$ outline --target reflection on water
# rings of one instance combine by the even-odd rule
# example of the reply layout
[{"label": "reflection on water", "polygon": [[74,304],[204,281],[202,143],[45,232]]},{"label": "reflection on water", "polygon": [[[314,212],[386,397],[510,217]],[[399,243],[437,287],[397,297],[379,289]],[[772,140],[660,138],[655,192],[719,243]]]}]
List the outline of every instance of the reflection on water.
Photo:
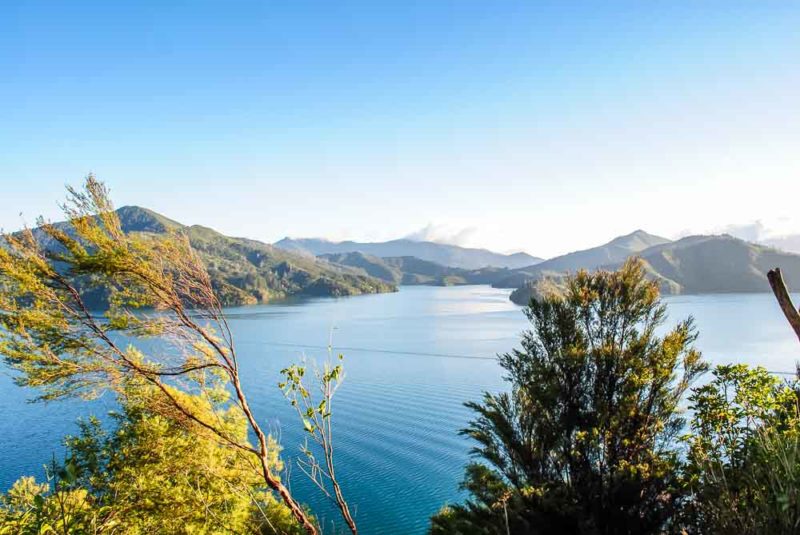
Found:
[{"label": "reflection on water", "polygon": [[[398,293],[339,299],[311,299],[227,310],[239,349],[244,386],[260,419],[283,441],[286,456],[296,455],[302,437],[292,413],[276,387],[280,369],[304,356],[317,360],[325,357],[331,337],[336,351],[344,353],[347,378],[335,401],[334,413],[338,455],[345,492],[355,506],[362,533],[424,533],[428,517],[448,501],[460,499],[458,487],[471,444],[457,434],[471,416],[461,403],[503,386],[494,355],[516,347],[520,332],[528,326],[520,308],[508,302],[508,291],[483,286],[449,287],[405,287]],[[667,298],[671,321],[693,315],[700,331],[698,346],[712,363],[737,361],[762,364],[772,370],[791,371],[800,355],[800,347],[769,294],[752,295],[686,296]],[[0,380],[0,487],[6,488],[21,474],[42,474],[41,466],[60,453],[61,436],[75,431],[74,418],[90,412],[102,414],[114,406],[112,400],[58,402],[47,405],[29,405],[23,401],[34,394],[14,386],[6,374]],[[327,519],[336,518],[333,509],[314,490],[297,468],[291,475],[292,488]]]}]

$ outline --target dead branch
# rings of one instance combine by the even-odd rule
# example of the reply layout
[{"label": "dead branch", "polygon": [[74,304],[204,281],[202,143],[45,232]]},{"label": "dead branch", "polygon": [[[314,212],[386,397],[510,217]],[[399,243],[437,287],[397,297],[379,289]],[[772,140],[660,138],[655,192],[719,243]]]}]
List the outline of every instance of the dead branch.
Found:
[{"label": "dead branch", "polygon": [[780,268],[774,268],[767,273],[767,277],[773,292],[785,316],[798,338],[800,340],[800,312],[794,305],[788,290],[783,279]]}]

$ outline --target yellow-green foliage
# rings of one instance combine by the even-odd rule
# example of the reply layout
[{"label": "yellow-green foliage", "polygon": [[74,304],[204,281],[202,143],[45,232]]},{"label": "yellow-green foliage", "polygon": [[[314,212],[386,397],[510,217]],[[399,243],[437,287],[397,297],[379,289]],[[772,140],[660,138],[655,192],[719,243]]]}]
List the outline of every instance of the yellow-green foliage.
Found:
[{"label": "yellow-green foliage", "polygon": [[[113,416],[116,426],[109,432],[95,419],[81,422],[81,435],[67,439],[68,457],[64,467],[51,471],[49,483],[37,484],[32,477],[22,477],[0,501],[0,533],[64,533],[64,525],[69,533],[122,533],[126,534],[181,533],[213,534],[232,533],[300,533],[289,510],[270,493],[263,491],[263,482],[252,459],[240,451],[224,446],[200,430],[149,411],[145,401],[153,389],[142,384],[128,387],[122,412]],[[195,396],[185,402],[193,405],[199,415],[222,420],[235,438],[246,440],[246,424],[238,414],[230,411],[220,412],[209,399]],[[278,446],[271,441],[269,462],[277,474],[282,468]]]},{"label": "yellow-green foliage", "polygon": [[691,398],[693,414],[692,433],[684,437],[689,446],[687,482],[694,494],[687,516],[687,523],[698,532],[743,535],[766,533],[777,534],[792,534],[800,532],[800,413],[798,409],[798,381],[784,382],[761,367],[753,368],[739,364],[719,366],[713,372],[714,377],[709,383],[695,390]]},{"label": "yellow-green foliage", "polygon": [[51,494],[51,485],[47,483],[37,483],[33,477],[23,477],[18,480],[6,494],[0,497],[0,535],[41,535],[102,533],[102,521],[99,510],[95,509],[91,499],[85,489],[56,488]]}]

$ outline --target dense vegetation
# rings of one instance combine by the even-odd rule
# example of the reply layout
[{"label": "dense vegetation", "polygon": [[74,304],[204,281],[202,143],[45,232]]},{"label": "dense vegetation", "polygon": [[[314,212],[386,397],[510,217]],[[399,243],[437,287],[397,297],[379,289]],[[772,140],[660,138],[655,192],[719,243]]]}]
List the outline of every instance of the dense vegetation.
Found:
[{"label": "dense vegetation", "polygon": [[690,432],[683,435],[682,401],[691,384],[707,367],[693,346],[695,336],[690,319],[661,336],[655,335],[665,316],[656,281],[648,281],[643,263],[629,260],[618,272],[579,273],[567,278],[561,291],[531,301],[526,311],[533,328],[523,335],[522,348],[500,357],[509,385],[508,393],[486,394],[482,402],[468,404],[477,416],[463,432],[477,443],[473,452],[480,461],[468,465],[462,487],[470,493],[466,503],[448,506],[432,519],[431,534],[638,534],[688,531],[694,533],[796,533],[800,526],[800,455],[797,382],[784,383],[762,369],[751,369],[742,365],[717,367],[712,382],[692,390],[688,398],[693,414]]},{"label": "dense vegetation", "polygon": [[[50,467],[41,483],[32,477],[22,477],[0,500],[0,533],[9,535],[51,533],[66,534],[113,533],[147,534],[152,533],[301,533],[293,519],[290,510],[262,487],[262,481],[237,452],[223,446],[194,422],[183,423],[153,411],[146,400],[157,393],[145,383],[135,382],[127,385],[120,399],[122,410],[112,415],[112,425],[104,426],[94,417],[80,423],[80,436],[67,438],[67,459]],[[196,407],[201,418],[220,417],[239,440],[246,440],[247,425],[241,415],[228,411],[221,412],[218,405],[204,397],[192,396],[185,400]],[[269,463],[275,471],[282,471],[278,445],[270,441]]]},{"label": "dense vegetation", "polygon": [[482,403],[469,403],[477,416],[464,432],[478,443],[475,451],[487,463],[470,465],[464,485],[474,496],[464,505],[451,508],[434,519],[434,533],[476,533],[494,526],[502,530],[505,513],[512,533],[658,533],[675,510],[682,496],[677,479],[675,441],[682,425],[677,409],[685,390],[706,367],[691,345],[695,336],[690,320],[658,338],[655,331],[663,322],[666,308],[659,303],[657,286],[648,282],[640,265],[630,262],[619,272],[580,273],[570,281],[565,296],[532,301],[527,311],[534,330],[524,334],[521,349],[500,357],[500,365],[506,370],[510,393],[486,394]]},{"label": "dense vegetation", "polygon": [[380,280],[276,249],[260,242],[238,238],[229,238],[207,228],[194,226],[188,229],[188,235],[193,248],[199,252],[225,304],[250,304],[293,295],[320,296],[343,296],[394,291],[395,287]]},{"label": "dense vegetation", "polygon": [[694,414],[690,433],[683,437],[689,448],[685,470],[686,484],[693,494],[684,514],[685,526],[692,532],[739,535],[799,533],[800,529],[800,424],[799,418],[800,381],[784,382],[762,368],[750,368],[745,365],[727,365],[717,367],[710,382],[694,391],[690,399]]}]

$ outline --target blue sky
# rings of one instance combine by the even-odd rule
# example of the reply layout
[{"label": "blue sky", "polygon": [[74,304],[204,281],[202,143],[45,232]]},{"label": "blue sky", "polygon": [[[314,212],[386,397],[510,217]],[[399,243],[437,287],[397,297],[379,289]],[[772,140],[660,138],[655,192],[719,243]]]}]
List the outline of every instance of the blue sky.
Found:
[{"label": "blue sky", "polygon": [[772,234],[798,232],[800,117],[800,4],[792,2],[276,2],[159,2],[11,1],[0,4],[0,227],[12,229],[40,214],[56,219],[65,183],[76,184],[91,170],[110,185],[116,204],[142,204],[185,223],[203,223],[226,233],[271,241],[287,235],[379,240],[412,234],[501,250],[523,250],[544,257],[592,245],[639,227],[672,237],[690,232],[710,232],[758,221]]}]

